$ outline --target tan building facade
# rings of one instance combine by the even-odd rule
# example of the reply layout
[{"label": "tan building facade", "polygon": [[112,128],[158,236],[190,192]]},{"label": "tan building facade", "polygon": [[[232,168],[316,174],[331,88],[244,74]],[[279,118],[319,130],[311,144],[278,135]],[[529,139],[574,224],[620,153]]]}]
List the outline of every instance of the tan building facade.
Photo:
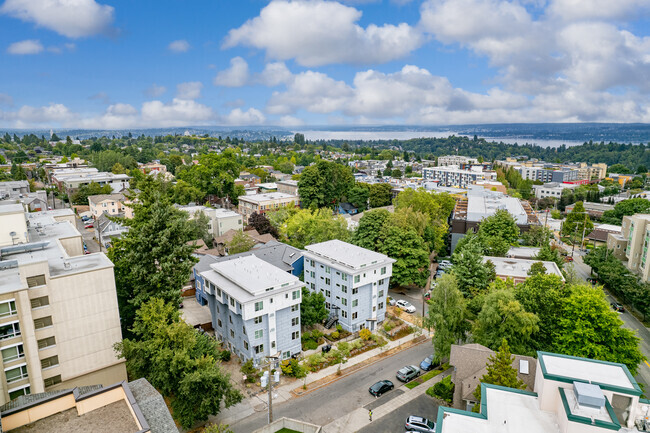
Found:
[{"label": "tan building facade", "polygon": [[241,196],[239,198],[239,203],[238,207],[239,213],[243,215],[246,224],[250,215],[256,212],[261,214],[291,205],[297,205],[299,200],[297,196],[276,192],[271,193],[260,194]]},{"label": "tan building facade", "polygon": [[[3,372],[0,378],[0,404],[22,395],[86,385],[107,385],[127,379],[124,361],[117,358],[112,345],[122,340],[112,262],[102,253],[84,255],[82,236],[69,221],[71,210],[56,212],[23,213],[23,224],[27,226],[26,242],[0,242],[0,362]],[[14,221],[13,215],[8,215],[1,206],[0,211],[0,230],[18,231],[23,227]]]},{"label": "tan building facade", "polygon": [[624,256],[621,260],[627,260],[626,266],[632,271],[640,275],[643,281],[650,281],[650,257],[648,257],[648,247],[650,243],[650,214],[637,214],[630,216],[624,216],[622,222],[620,239],[613,235],[608,236],[608,246],[622,246],[615,249],[615,257],[618,250],[625,248]]},{"label": "tan building facade", "polygon": [[117,216],[125,213],[126,209],[124,205],[125,197],[123,194],[109,194],[105,195],[96,195],[88,197],[90,211],[95,219],[99,218],[104,213],[110,216]]},{"label": "tan building facade", "polygon": [[599,180],[605,178],[607,171],[607,164],[603,163],[599,163],[591,165],[591,166],[585,163],[580,163],[578,170],[580,179],[589,179],[587,180],[595,179]]}]

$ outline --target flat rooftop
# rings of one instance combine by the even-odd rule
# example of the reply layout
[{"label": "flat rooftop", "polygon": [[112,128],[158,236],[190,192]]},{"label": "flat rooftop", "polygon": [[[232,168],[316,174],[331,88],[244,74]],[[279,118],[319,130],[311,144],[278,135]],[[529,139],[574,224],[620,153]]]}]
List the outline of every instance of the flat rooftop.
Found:
[{"label": "flat rooftop", "polygon": [[470,188],[467,194],[468,199],[467,208],[467,221],[480,221],[484,218],[494,215],[498,209],[502,209],[506,210],[514,217],[517,224],[528,224],[528,218],[527,214],[519,199],[509,196],[497,191],[491,191],[481,187],[479,188]]},{"label": "flat rooftop", "polygon": [[253,255],[238,258],[234,260],[219,262],[209,265],[214,271],[254,295],[266,293],[266,289],[286,287],[299,282],[298,278],[288,273],[283,271],[261,259]]},{"label": "flat rooftop", "polygon": [[541,247],[510,247],[507,253],[507,257],[517,257],[528,258],[532,259],[539,254]]},{"label": "flat rooftop", "polygon": [[[540,261],[531,259],[520,259],[504,257],[500,257],[484,256],[483,262],[491,261],[494,265],[496,274],[502,276],[514,278],[528,278],[528,272],[533,264]],[[559,276],[564,280],[562,273],[556,263],[551,261],[541,261],[544,266],[547,274],[554,274]]]},{"label": "flat rooftop", "polygon": [[572,357],[542,352],[538,352],[538,356],[545,379],[548,376],[562,377],[568,379],[594,383],[603,386],[615,387],[623,390],[627,390],[635,392],[639,390],[638,386],[627,369],[624,365],[589,359]]},{"label": "flat rooftop", "polygon": [[76,408],[69,409],[42,419],[30,424],[11,430],[12,432],[21,433],[80,433],[109,431],[112,433],[137,433],[139,428],[134,419],[129,408],[124,400],[110,404],[79,416]]},{"label": "flat rooftop", "polygon": [[356,270],[363,267],[379,263],[390,263],[395,262],[387,256],[361,247],[338,240],[332,240],[304,247],[306,251],[327,259],[335,263],[343,265]]},{"label": "flat rooftop", "polygon": [[240,201],[245,201],[258,203],[268,201],[287,199],[297,199],[296,195],[285,194],[287,193],[272,192],[268,192],[270,193],[256,194],[248,195],[240,197]]}]

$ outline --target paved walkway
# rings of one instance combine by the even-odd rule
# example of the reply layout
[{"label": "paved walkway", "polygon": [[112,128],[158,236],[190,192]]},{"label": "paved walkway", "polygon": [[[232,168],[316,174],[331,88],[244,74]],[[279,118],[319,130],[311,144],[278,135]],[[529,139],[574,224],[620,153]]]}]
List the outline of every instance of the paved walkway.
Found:
[{"label": "paved walkway", "polygon": [[[222,410],[217,417],[211,417],[210,422],[219,422],[232,425],[256,412],[266,411],[268,402],[268,393],[262,393],[247,399],[228,409]],[[309,384],[337,373],[339,365],[333,365],[317,372],[308,374],[306,381],[300,380],[295,381],[290,384],[280,386],[273,391],[273,403],[278,404],[282,403],[294,397],[292,393],[294,389],[301,388],[305,382],[309,391]],[[370,361],[373,358],[391,349],[396,348],[422,335],[428,338],[431,336],[425,329],[420,334],[414,333],[395,341],[390,341],[383,347],[374,349],[349,359],[345,365],[341,377],[345,377],[345,370],[358,364]],[[424,388],[423,384],[413,389]],[[428,383],[436,383],[429,380]]]},{"label": "paved walkway", "polygon": [[[380,406],[373,409],[373,423],[381,422],[381,418],[387,415],[425,393],[427,389],[435,384],[451,373],[451,369],[448,370],[427,381],[412,389],[405,392],[397,397],[390,400]],[[353,433],[365,427],[369,424],[368,415],[368,406],[373,405],[372,403],[363,408],[359,408],[348,414],[324,426],[321,431],[324,433]]]}]

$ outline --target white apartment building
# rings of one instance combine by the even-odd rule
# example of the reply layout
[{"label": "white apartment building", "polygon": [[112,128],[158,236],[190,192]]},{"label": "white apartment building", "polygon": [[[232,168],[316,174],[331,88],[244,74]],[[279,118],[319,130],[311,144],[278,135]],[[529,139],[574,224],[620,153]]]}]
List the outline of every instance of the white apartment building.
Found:
[{"label": "white apartment building", "polygon": [[124,360],[118,359],[112,346],[122,339],[112,262],[102,253],[84,255],[82,236],[74,226],[74,214],[68,209],[46,212],[27,213],[20,204],[0,206],[0,363],[3,373],[0,377],[0,405],[21,395],[98,384],[107,386],[127,379]]},{"label": "white apartment building", "polygon": [[51,176],[53,182],[57,184],[60,189],[65,190],[66,194],[70,195],[82,186],[96,183],[102,186],[107,185],[111,186],[114,193],[118,193],[129,188],[129,183],[130,177],[125,174],[116,174],[108,172],[98,172],[96,168],[69,168],[65,169],[54,169]]},{"label": "white apartment building", "polygon": [[332,240],[307,246],[304,253],[304,280],[307,288],[324,294],[327,308],[330,312],[330,322],[338,321],[345,330],[352,332],[365,328],[373,330],[384,320],[387,305],[386,301],[394,260],[385,255],[338,240]]},{"label": "white apartment building", "polygon": [[296,196],[277,192],[270,192],[272,193],[257,194],[242,196],[239,197],[239,202],[238,207],[239,213],[243,215],[244,219],[244,223],[248,223],[248,217],[254,213],[263,214],[267,212],[276,210],[289,205],[298,205],[300,199]]},{"label": "white apartment building", "polygon": [[[470,432],[495,433],[601,433],[612,431],[627,433],[650,431],[650,401],[641,399],[643,392],[626,366],[622,364],[543,352],[538,352],[533,393],[490,384],[481,384],[481,405],[479,414],[446,407],[438,408],[436,433],[465,433]],[[530,374],[529,361],[521,360],[519,364],[519,374]]]},{"label": "white apartment building", "polygon": [[438,157],[437,162],[439,167],[450,166],[461,166],[469,164],[477,164],[479,163],[478,159],[459,155],[450,155],[446,156],[442,156]]},{"label": "white apartment building", "polygon": [[458,165],[451,165],[440,167],[429,167],[423,168],[423,180],[438,181],[441,186],[452,187],[465,188],[478,181],[491,181],[496,180],[496,172],[492,171],[485,171],[479,166],[473,167],[469,170],[460,169]]},{"label": "white apartment building", "polygon": [[300,313],[301,291],[304,284],[295,276],[278,268],[255,256],[251,255],[211,264],[210,270],[202,272],[203,286],[212,316],[212,324],[219,339],[243,361],[253,358],[256,364],[266,356],[280,355],[284,360],[301,352]]},{"label": "white apartment building", "polygon": [[217,237],[221,236],[230,230],[243,230],[243,218],[241,214],[231,210],[220,208],[210,208],[202,206],[189,205],[191,206],[177,206],[178,209],[189,213],[190,218],[195,218],[197,213],[202,213],[207,216],[209,220],[208,227],[208,231],[213,237]]},{"label": "white apartment building", "polygon": [[126,209],[124,203],[126,199],[123,194],[106,194],[104,195],[94,195],[88,197],[89,209],[94,218],[98,219],[102,214],[106,214],[110,216],[117,216],[125,213]]},{"label": "white apartment building", "polygon": [[542,185],[533,185],[533,189],[535,193],[535,197],[539,199],[550,197],[559,199],[562,195],[563,190],[568,189],[574,189],[581,185],[574,184],[570,184],[554,182],[550,182]]}]

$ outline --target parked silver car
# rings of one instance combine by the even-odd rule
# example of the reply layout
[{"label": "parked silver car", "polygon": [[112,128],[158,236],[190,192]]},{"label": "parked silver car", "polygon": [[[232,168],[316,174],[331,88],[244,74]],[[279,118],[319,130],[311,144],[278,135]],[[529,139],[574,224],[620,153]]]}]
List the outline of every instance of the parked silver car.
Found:
[{"label": "parked silver car", "polygon": [[422,417],[416,416],[410,416],[406,419],[405,428],[407,432],[432,433],[436,433],[436,425],[434,422]]},{"label": "parked silver car", "polygon": [[412,365],[408,365],[399,370],[396,375],[397,379],[403,382],[408,382],[412,380],[420,375],[420,370],[416,366]]}]

